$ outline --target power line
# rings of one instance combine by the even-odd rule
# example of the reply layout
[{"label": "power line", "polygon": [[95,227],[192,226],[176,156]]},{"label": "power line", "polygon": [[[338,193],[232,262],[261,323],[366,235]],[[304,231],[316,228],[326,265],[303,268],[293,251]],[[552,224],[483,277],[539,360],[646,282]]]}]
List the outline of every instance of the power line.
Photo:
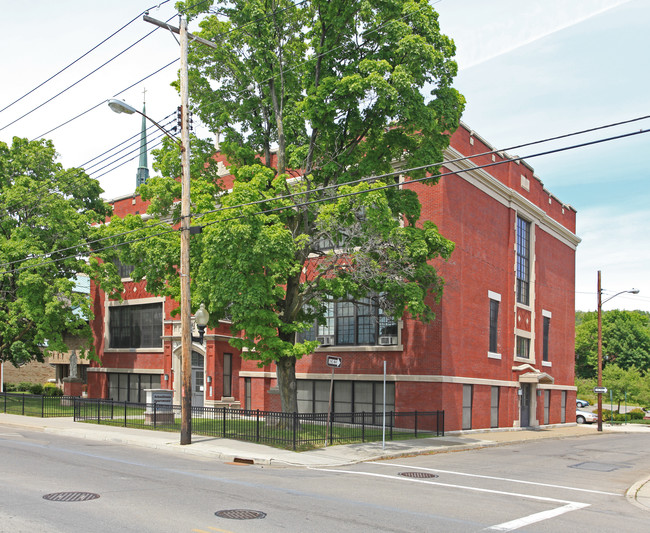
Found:
[{"label": "power line", "polygon": [[[1,113],[8,109],[35,91],[49,82],[85,57],[115,36],[124,29],[140,17],[146,11],[139,14],[99,43],[60,70],[32,89],[0,110]],[[159,7],[171,0],[165,0],[156,7]]]},{"label": "power line", "polygon": [[0,128],[1,131],[21,120],[63,94],[101,69],[141,42],[159,29],[155,28],[144,36],[129,46],[95,69],[47,100],[11,122]]},{"label": "power line", "polygon": [[[440,166],[475,158],[553,141],[579,135],[634,122],[650,118],[650,114],[632,119],[548,138],[518,145],[503,149],[497,149],[477,154],[420,166],[404,170],[395,171],[381,175],[346,182],[344,185],[352,185],[369,182],[388,177],[392,177],[411,172],[424,170],[436,166]],[[510,161],[515,161],[532,158],[598,143],[644,133],[650,130],[641,130],[639,131],[590,142],[531,155],[510,157],[500,162],[494,162],[467,170],[473,170],[501,164]],[[263,203],[273,200],[289,199],[298,196],[338,188],[342,184],[336,184],[312,190],[303,191],[265,200],[259,200],[231,208],[241,207]],[[220,211],[224,208],[218,208],[207,212],[192,214],[194,218]],[[412,183],[434,179],[435,177],[430,176],[424,178],[414,179],[404,183]],[[455,174],[458,172],[450,172],[436,176],[440,177],[451,174]],[[386,187],[397,186],[392,184]]]},{"label": "power line", "polygon": [[[465,172],[469,172],[513,162],[566,151],[629,137],[650,132],[650,130],[641,130],[628,133],[537,153],[526,156],[519,156],[455,171],[451,171],[435,176],[430,176],[381,186],[370,190],[334,195],[329,197],[297,203],[291,206],[283,206],[259,211],[255,213],[240,215],[207,223],[200,227],[206,227],[218,223],[281,211],[314,204],[327,202],[337,199],[349,197],[370,192],[404,186],[450,175],[455,175]],[[445,165],[453,161],[469,160],[482,154],[477,154],[445,162],[440,162],[398,171],[338,185],[271,198],[225,207],[194,215],[196,218],[207,214],[290,198],[335,187],[339,187],[356,183],[375,181],[382,178],[395,176],[440,165]],[[115,245],[117,247],[178,230],[173,229],[168,231]],[[76,254],[66,257],[30,266],[35,267],[75,257]],[[3,271],[0,275],[9,274],[29,267],[20,267],[22,268]],[[13,264],[33,259],[40,256],[36,256],[32,258],[5,263],[1,266]],[[78,246],[87,246],[95,241],[88,241]],[[150,228],[146,227],[132,231],[142,231]],[[95,251],[100,251],[114,247],[107,247]],[[113,238],[123,234],[119,234],[108,238]],[[494,150],[498,152],[504,150]]]}]

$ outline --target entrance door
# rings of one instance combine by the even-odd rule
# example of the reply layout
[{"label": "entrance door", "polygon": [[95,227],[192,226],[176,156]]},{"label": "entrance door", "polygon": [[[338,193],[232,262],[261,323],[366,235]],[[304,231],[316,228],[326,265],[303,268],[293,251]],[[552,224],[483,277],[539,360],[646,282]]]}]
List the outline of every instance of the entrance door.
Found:
[{"label": "entrance door", "polygon": [[191,404],[195,407],[204,407],[204,398],[205,394],[204,389],[204,357],[200,354],[192,350],[192,367],[191,371],[192,381],[192,397]]},{"label": "entrance door", "polygon": [[522,393],[520,399],[520,427],[530,427],[530,414],[531,392],[531,384],[527,383],[520,384]]}]

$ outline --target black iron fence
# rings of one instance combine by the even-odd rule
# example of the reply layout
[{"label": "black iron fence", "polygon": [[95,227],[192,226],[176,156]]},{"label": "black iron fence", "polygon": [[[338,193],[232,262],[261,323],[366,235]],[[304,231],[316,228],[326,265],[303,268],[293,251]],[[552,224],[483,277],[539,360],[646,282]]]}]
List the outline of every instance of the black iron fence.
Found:
[{"label": "black iron fence", "polygon": [[[296,450],[310,449],[328,444],[341,444],[387,440],[397,440],[423,437],[444,436],[444,411],[387,412],[384,418],[384,413],[320,413],[287,413],[267,411],[208,407],[192,407],[192,433],[202,435],[250,441]],[[64,397],[52,398],[28,395],[4,393],[4,412],[36,416],[74,416],[74,420],[115,426],[179,432],[181,424],[180,405],[116,402],[111,400]]]},{"label": "black iron fence", "polygon": [[74,402],[79,398],[64,396],[50,396],[15,393],[6,393],[2,392],[0,397],[2,409],[4,413],[28,416],[44,417],[60,417],[73,416],[74,412]]}]

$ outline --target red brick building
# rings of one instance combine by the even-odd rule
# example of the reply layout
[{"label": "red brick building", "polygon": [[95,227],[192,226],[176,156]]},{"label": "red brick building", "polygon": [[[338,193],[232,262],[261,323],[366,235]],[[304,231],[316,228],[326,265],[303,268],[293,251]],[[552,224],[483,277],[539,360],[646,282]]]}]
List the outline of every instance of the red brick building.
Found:
[{"label": "red brick building", "polygon": [[[380,412],[383,400],[384,361],[386,368],[388,410],[405,411],[445,410],[445,431],[499,427],[520,427],[575,422],[574,351],[574,313],[575,251],[580,239],[575,235],[575,211],[547,191],[530,166],[504,153],[492,153],[493,148],[463,124],[452,137],[439,185],[410,184],[419,193],[423,220],[433,220],[444,236],[457,244],[450,260],[435,265],[446,282],[441,302],[435,306],[436,320],[428,325],[407,319],[395,324],[373,307],[333,302],[325,325],[315,326],[313,333],[323,345],[296,365],[300,411],[327,411],[331,371],[325,357],[334,354],[342,358],[342,367],[336,370],[332,405],[337,412]],[[93,286],[95,347],[103,363],[88,369],[89,396],[144,402],[144,389],[158,387],[175,390],[175,403],[181,403],[180,322],[170,317],[177,303],[148,295],[141,284],[132,282],[124,271],[124,302],[110,301]],[[231,334],[228,322],[213,330],[208,330],[204,347],[194,343],[192,356],[193,402],[198,405],[230,405],[256,409],[280,410],[274,367],[258,368],[256,361],[244,361],[228,343]],[[116,216],[147,211],[139,196],[116,199],[113,204]],[[359,325],[370,316],[375,316],[370,328]],[[133,342],[133,323],[138,325],[138,338]],[[488,152],[470,160],[462,158]]]}]

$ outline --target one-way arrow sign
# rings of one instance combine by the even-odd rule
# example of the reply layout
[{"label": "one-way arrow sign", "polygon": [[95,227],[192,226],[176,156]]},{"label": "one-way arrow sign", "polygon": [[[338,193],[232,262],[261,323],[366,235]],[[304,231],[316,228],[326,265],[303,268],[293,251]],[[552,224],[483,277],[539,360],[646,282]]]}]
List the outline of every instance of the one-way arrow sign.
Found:
[{"label": "one-way arrow sign", "polygon": [[326,360],[327,366],[335,368],[340,368],[342,365],[342,358],[337,356],[330,356],[328,355]]}]

